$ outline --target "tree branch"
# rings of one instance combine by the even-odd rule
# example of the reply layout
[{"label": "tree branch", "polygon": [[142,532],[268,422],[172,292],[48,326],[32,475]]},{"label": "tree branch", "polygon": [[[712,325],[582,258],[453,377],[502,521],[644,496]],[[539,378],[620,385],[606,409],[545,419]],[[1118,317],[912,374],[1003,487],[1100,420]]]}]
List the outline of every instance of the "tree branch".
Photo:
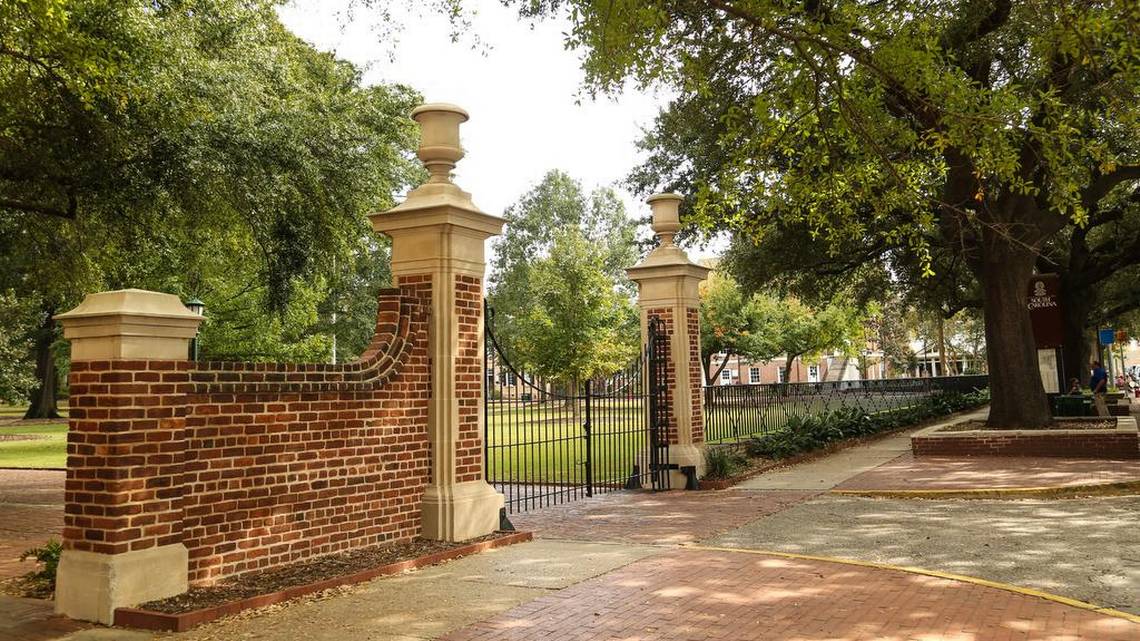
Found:
[{"label": "tree branch", "polygon": [[31,213],[35,213],[57,217],[72,220],[76,219],[77,204],[77,200],[73,195],[69,195],[68,200],[68,208],[64,209],[4,198],[0,198],[0,208],[12,209]]}]

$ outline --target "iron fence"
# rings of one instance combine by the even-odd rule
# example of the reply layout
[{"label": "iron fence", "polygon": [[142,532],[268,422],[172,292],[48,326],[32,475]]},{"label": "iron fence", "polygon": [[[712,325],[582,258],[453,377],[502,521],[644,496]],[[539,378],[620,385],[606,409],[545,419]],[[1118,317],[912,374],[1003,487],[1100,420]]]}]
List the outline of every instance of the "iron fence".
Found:
[{"label": "iron fence", "polygon": [[988,375],[969,376],[800,383],[731,385],[707,386],[704,391],[705,436],[706,442],[729,442],[767,434],[782,429],[792,416],[805,417],[839,409],[854,408],[870,414],[916,406],[925,399],[936,393],[951,392],[965,393],[988,388]]},{"label": "iron fence", "polygon": [[654,332],[645,352],[624,369],[612,375],[582,382],[578,385],[558,385],[532,376],[511,365],[488,322],[486,326],[484,434],[486,480],[504,494],[509,514],[585,498],[623,488],[648,486],[659,490],[668,477],[659,461],[668,461],[668,440],[659,435],[658,420],[649,417],[654,397],[647,389],[646,372],[662,370],[654,356]]}]

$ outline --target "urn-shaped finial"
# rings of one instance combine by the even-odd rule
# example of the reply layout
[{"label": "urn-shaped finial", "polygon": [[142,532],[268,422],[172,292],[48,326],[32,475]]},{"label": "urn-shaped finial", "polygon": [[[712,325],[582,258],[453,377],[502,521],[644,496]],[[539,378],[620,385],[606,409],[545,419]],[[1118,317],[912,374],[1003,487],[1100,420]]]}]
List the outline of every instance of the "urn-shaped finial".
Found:
[{"label": "urn-shaped finial", "polygon": [[652,212],[652,228],[659,238],[661,246],[672,246],[674,235],[680,230],[679,213],[679,205],[683,199],[680,195],[673,193],[659,193],[649,197],[646,202],[650,205]]},{"label": "urn-shaped finial", "polygon": [[458,106],[445,103],[432,103],[421,105],[412,111],[411,116],[421,127],[421,140],[417,155],[430,174],[429,183],[450,183],[450,175],[456,164],[464,155],[459,138],[459,125],[469,119],[467,112]]}]

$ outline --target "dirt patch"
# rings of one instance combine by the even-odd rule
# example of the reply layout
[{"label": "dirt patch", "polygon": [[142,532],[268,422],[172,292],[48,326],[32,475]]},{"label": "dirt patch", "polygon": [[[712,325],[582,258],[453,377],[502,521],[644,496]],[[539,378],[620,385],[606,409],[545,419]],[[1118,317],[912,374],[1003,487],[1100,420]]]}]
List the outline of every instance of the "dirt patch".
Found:
[{"label": "dirt patch", "polygon": [[989,428],[984,421],[969,421],[949,426],[937,431],[940,432],[989,431],[1003,431],[1014,429],[1049,431],[1062,430],[1114,430],[1117,426],[1116,419],[1073,419],[1069,420],[1059,420],[1048,426],[1015,428]]},{"label": "dirt patch", "polygon": [[49,437],[45,435],[19,434],[0,434],[0,442],[22,441],[31,440],[43,440]]},{"label": "dirt patch", "polygon": [[194,588],[183,594],[142,604],[137,608],[170,614],[178,614],[217,606],[247,598],[276,592],[297,586],[305,585],[347,575],[396,562],[413,559],[501,537],[502,532],[459,543],[454,543],[417,539],[406,542],[379,546],[330,555],[269,570],[251,573],[225,580],[213,586]]}]

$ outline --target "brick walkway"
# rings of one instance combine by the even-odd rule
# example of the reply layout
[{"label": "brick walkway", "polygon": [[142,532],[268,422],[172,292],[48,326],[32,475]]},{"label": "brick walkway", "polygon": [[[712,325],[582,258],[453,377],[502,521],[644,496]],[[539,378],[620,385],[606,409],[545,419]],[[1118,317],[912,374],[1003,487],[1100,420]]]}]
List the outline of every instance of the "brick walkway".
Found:
[{"label": "brick walkway", "polygon": [[1070,459],[1046,457],[993,457],[959,458],[916,457],[907,453],[873,469],[853,477],[837,485],[836,489],[859,490],[987,489],[1021,487],[1065,486],[1140,480],[1140,460],[1114,460]]},{"label": "brick walkway", "polygon": [[535,600],[443,637],[451,641],[493,641],[546,639],[632,641],[658,639],[738,641],[780,640],[981,641],[1139,641],[1140,625],[1112,617],[998,589],[896,571],[753,554],[687,549],[647,558],[609,574]]},{"label": "brick walkway", "polygon": [[681,544],[699,541],[740,526],[754,519],[780,511],[816,494],[808,491],[785,491],[751,492],[746,491],[688,492],[678,490],[666,492],[618,492],[510,516],[517,529],[535,531],[539,538],[660,544]]},{"label": "brick walkway", "polygon": [[60,539],[63,517],[63,482],[64,472],[50,471],[0,469],[0,580],[24,574],[35,567],[32,561],[18,562],[19,554],[28,548],[40,545],[52,538]]}]

